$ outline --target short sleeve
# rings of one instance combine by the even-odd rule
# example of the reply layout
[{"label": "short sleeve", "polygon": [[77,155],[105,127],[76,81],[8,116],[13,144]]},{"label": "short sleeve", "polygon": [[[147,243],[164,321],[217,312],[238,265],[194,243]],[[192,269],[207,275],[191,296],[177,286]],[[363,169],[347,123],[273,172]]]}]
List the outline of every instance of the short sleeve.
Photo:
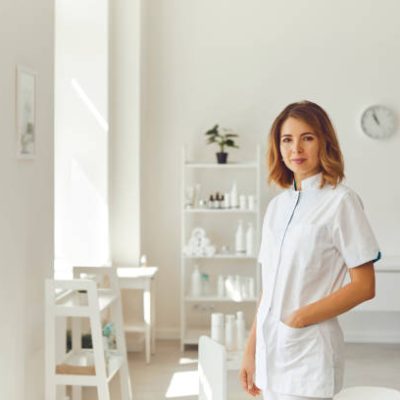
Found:
[{"label": "short sleeve", "polygon": [[348,192],[342,198],[335,216],[333,226],[333,238],[335,246],[343,257],[344,261],[348,268],[356,267],[368,262],[373,262],[377,261],[382,257],[375,237],[371,227],[365,214],[361,200],[355,192]]}]

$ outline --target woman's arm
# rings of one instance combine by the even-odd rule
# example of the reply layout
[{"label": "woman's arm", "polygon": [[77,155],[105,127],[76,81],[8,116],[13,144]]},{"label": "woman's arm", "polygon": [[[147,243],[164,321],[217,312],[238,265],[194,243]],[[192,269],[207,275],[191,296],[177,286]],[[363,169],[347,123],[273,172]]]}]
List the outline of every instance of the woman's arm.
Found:
[{"label": "woman's arm", "polygon": [[[255,362],[256,340],[256,325],[257,317],[255,317],[252,325],[246,345],[244,351],[241,370],[240,371],[240,379],[243,389],[248,393],[253,396],[257,396],[261,392],[259,388],[254,384]],[[257,307],[259,307],[262,297],[262,292]]]},{"label": "woman's arm", "polygon": [[352,281],[348,284],[320,300],[300,308],[290,315],[284,322],[291,327],[300,328],[326,320],[337,316],[349,310],[363,302],[372,299],[375,295],[375,276],[374,267],[372,261],[348,270]]}]

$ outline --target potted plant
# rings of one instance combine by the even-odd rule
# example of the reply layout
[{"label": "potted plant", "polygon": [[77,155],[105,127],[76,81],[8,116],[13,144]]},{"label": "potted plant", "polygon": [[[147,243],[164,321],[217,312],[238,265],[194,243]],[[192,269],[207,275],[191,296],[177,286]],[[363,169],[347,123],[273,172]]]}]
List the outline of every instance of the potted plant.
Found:
[{"label": "potted plant", "polygon": [[216,153],[218,163],[223,164],[227,163],[228,153],[224,151],[225,147],[240,148],[235,143],[233,138],[238,137],[238,134],[233,133],[230,129],[220,128],[218,124],[208,131],[205,134],[207,138],[207,144],[216,143],[219,147],[220,151]]}]

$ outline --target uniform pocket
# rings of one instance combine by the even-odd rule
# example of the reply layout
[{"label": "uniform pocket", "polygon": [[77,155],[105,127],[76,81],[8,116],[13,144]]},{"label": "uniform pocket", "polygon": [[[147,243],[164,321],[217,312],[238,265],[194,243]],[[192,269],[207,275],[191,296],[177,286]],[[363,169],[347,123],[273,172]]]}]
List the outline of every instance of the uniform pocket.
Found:
[{"label": "uniform pocket", "polygon": [[284,367],[293,365],[294,367],[299,362],[304,363],[313,362],[319,357],[321,340],[318,324],[311,325],[303,328],[294,328],[287,325],[280,320],[278,321],[278,338],[277,342],[278,350],[278,358],[277,362]]},{"label": "uniform pocket", "polygon": [[[322,397],[327,397],[332,396],[333,388],[333,367],[331,354],[331,350],[327,348],[321,333],[320,324],[315,324],[302,328],[294,328],[287,325],[279,320],[278,327],[276,366],[277,382],[280,383],[280,388],[286,388],[289,393],[302,393],[302,395],[310,395]],[[307,382],[306,386],[303,385]]]}]

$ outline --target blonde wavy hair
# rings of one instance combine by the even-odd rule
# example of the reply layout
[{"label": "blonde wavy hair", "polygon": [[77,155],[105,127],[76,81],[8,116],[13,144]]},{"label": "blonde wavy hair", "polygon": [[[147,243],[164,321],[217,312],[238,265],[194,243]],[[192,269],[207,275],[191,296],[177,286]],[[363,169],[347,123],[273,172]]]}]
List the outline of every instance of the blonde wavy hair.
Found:
[{"label": "blonde wavy hair", "polygon": [[293,173],[284,163],[280,151],[280,144],[281,128],[284,122],[290,117],[302,120],[310,126],[319,139],[320,146],[319,155],[322,175],[321,186],[322,188],[326,183],[335,186],[343,180],[344,176],[344,162],[335,130],[325,110],[315,103],[306,100],[290,104],[277,116],[272,125],[268,139],[267,164],[269,168],[268,183],[274,183],[283,188],[291,187],[294,178]]}]

